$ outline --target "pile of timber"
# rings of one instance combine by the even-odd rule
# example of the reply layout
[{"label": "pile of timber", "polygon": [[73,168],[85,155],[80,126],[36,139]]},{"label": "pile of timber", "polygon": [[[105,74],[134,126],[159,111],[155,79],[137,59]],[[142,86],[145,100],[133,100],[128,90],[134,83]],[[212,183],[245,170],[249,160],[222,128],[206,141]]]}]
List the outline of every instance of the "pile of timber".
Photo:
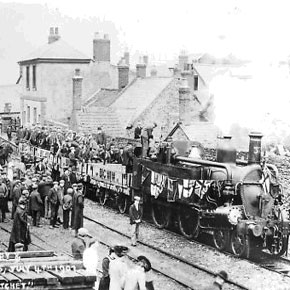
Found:
[{"label": "pile of timber", "polygon": [[96,279],[96,275],[87,272],[83,267],[82,261],[77,261],[67,256],[58,256],[52,251],[29,251],[27,252],[20,252],[14,253],[6,252],[0,253],[0,289],[63,289],[68,289],[89,290],[94,289]]}]

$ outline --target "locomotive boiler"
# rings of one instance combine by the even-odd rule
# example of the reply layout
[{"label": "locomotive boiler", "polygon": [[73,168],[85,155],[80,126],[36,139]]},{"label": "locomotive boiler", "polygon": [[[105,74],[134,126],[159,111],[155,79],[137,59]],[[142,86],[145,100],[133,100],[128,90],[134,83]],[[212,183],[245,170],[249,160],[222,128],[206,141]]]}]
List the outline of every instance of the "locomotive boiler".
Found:
[{"label": "locomotive boiler", "polygon": [[249,257],[261,250],[266,248],[274,255],[282,255],[287,250],[289,234],[289,220],[288,211],[283,206],[281,196],[281,187],[277,181],[277,169],[274,165],[261,162],[261,134],[254,133],[250,135],[248,162],[236,162],[236,151],[232,147],[224,146],[217,149],[217,161],[208,161],[198,157],[193,158],[195,147],[190,147],[188,142],[168,142],[161,148],[156,160],[151,160],[147,158],[134,158],[132,183],[133,195],[142,195],[144,207],[151,207],[152,218],[157,227],[162,228],[167,227],[173,222],[178,224],[181,233],[188,238],[196,238],[203,231],[212,233],[215,247],[221,250],[230,250],[234,255],[239,256]]}]

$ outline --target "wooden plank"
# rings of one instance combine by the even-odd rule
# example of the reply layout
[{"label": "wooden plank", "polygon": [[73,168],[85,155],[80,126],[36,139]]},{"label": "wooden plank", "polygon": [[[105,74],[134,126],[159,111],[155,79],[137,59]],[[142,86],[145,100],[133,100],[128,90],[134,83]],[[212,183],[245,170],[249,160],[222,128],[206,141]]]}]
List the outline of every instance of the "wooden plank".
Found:
[{"label": "wooden plank", "polygon": [[62,285],[63,284],[77,284],[84,283],[86,279],[84,278],[86,277],[81,274],[80,274],[75,271],[49,271],[49,273],[50,273],[58,278]]},{"label": "wooden plank", "polygon": [[51,257],[56,256],[56,253],[54,251],[50,250],[51,251],[35,251],[19,252],[18,255],[22,258],[28,258],[45,257]]},{"label": "wooden plank", "polygon": [[45,278],[40,275],[42,274],[37,274],[37,273],[33,271],[28,271],[30,272],[13,273],[20,278],[23,282],[29,280],[29,279],[33,281],[33,285],[46,285],[47,283]]},{"label": "wooden plank", "polygon": [[43,279],[45,279],[47,285],[54,285],[58,283],[58,278],[46,271],[42,271],[44,272],[36,273],[36,274],[40,276]]},{"label": "wooden plank", "polygon": [[0,274],[0,283],[6,283],[7,281],[7,279]]},{"label": "wooden plank", "polygon": [[4,273],[2,273],[1,276],[3,276],[7,281],[7,282],[11,283],[15,283],[20,282],[20,279],[12,273],[8,272]]},{"label": "wooden plank", "polygon": [[33,281],[34,283],[34,279],[36,277],[32,274],[37,274],[32,271],[28,271],[30,272],[14,272],[12,273],[22,281],[20,282],[27,283]]},{"label": "wooden plank", "polygon": [[78,273],[84,276],[85,277],[85,281],[88,282],[95,282],[97,278],[95,277],[97,276],[90,273],[84,269],[80,269],[76,271]]}]

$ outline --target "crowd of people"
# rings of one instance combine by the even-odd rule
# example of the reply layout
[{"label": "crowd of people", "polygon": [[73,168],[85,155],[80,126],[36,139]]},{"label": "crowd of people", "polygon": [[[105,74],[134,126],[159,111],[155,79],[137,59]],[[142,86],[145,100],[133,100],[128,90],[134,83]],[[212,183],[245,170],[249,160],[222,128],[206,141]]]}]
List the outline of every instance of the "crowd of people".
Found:
[{"label": "crowd of people", "polygon": [[[126,145],[126,148],[115,147],[114,140],[109,140],[104,132],[99,127],[96,135],[91,135],[78,134],[69,130],[65,131],[53,128],[35,127],[34,130],[20,128],[17,133],[16,142],[25,141],[33,146],[47,150],[57,155],[69,158],[69,166],[63,168],[62,174],[48,163],[47,158],[36,159],[34,155],[32,160],[26,156],[22,156],[23,165],[20,171],[14,170],[13,179],[9,181],[6,170],[2,169],[0,180],[0,200],[1,222],[6,222],[6,216],[8,209],[8,200],[12,200],[11,218],[13,222],[9,243],[9,252],[22,250],[27,251],[31,242],[29,216],[31,221],[31,226],[42,227],[44,218],[48,220],[50,229],[62,227],[66,230],[71,229],[75,237],[71,246],[74,259],[82,260],[86,269],[96,273],[98,257],[98,242],[90,236],[89,232],[83,226],[84,194],[84,182],[76,170],[77,162],[120,162],[128,166],[130,158],[135,154],[132,144]],[[152,280],[148,274],[151,268],[151,264],[148,258],[144,256],[139,256],[130,268],[125,258],[129,248],[121,245],[115,245],[109,249],[108,255],[102,260],[102,275],[98,289],[121,290],[131,290],[138,289],[143,290],[154,289]],[[131,233],[131,246],[136,247],[143,215],[139,196],[134,196],[134,202],[129,209]],[[153,133],[156,123],[144,129],[139,124],[135,130],[135,139],[143,145],[140,154],[148,156],[153,146],[149,144],[153,138]],[[214,286],[221,287],[221,276],[226,280],[223,273],[217,275]],[[121,149],[125,154],[120,154]]]}]

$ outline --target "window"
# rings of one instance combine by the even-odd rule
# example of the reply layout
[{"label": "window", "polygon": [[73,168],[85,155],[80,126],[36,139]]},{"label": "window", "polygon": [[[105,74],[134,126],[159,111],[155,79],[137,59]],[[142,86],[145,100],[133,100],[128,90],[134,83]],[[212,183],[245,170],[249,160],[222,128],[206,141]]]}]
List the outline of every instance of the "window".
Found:
[{"label": "window", "polygon": [[36,124],[37,122],[37,109],[38,108],[34,107],[33,119],[33,123]]},{"label": "window", "polygon": [[27,123],[30,123],[30,106],[27,106]]},{"label": "window", "polygon": [[194,77],[194,89],[195,91],[198,90],[198,77],[196,74]]},{"label": "window", "polygon": [[32,78],[32,86],[35,91],[36,89],[36,65],[33,65],[32,70],[32,75],[33,73]]},{"label": "window", "polygon": [[26,66],[26,89],[29,90],[30,88],[30,77],[29,66]]}]

